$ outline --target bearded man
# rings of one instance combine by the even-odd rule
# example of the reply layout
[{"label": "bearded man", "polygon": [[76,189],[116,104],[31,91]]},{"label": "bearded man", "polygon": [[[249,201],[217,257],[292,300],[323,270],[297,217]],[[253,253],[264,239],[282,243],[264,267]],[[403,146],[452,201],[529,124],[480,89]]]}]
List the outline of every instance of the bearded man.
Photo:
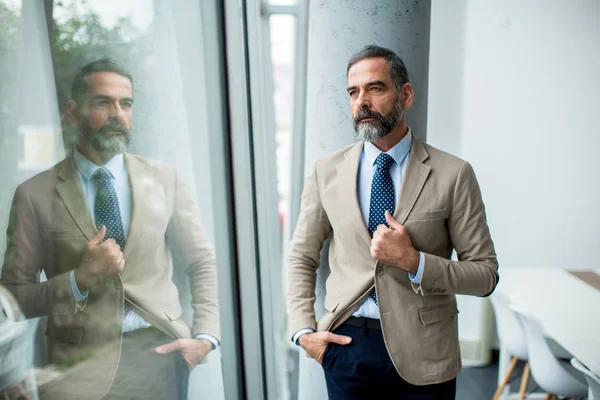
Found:
[{"label": "bearded man", "polygon": [[[461,369],[458,335],[456,294],[486,296],[492,293],[499,279],[497,258],[488,227],[481,193],[473,170],[469,163],[421,142],[406,124],[405,116],[414,101],[414,94],[404,62],[391,50],[371,45],[352,56],[347,67],[348,93],[358,142],[317,160],[305,182],[299,219],[288,252],[286,295],[291,339],[322,365],[330,399],[384,399],[393,393],[393,399],[455,399],[456,377]],[[316,273],[323,244],[329,238],[329,274],[326,283],[325,314],[316,322],[314,309]],[[458,260],[450,259],[455,249]]]},{"label": "bearded man", "polygon": [[[84,66],[74,78],[71,98],[66,109],[67,119],[77,128],[78,140],[71,153],[57,165],[19,185],[15,192],[7,234],[7,247],[0,281],[14,294],[27,318],[47,317],[47,344],[49,360],[66,370],[61,378],[40,388],[40,398],[79,399],[187,398],[188,372],[219,344],[220,335],[215,254],[201,227],[191,193],[173,167],[124,152],[131,138],[133,98],[133,78],[124,68],[108,59],[101,59]],[[189,280],[192,296],[193,319],[192,326],[182,319],[182,311],[177,288],[172,281],[173,265],[170,250],[171,243],[179,251]],[[41,271],[48,279],[40,283]]]}]

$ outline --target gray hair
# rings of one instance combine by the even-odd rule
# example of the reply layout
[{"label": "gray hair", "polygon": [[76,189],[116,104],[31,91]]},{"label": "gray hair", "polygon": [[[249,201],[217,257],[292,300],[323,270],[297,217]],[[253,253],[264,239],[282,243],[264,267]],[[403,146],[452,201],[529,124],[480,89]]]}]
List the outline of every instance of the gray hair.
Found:
[{"label": "gray hair", "polygon": [[369,45],[356,52],[350,59],[347,66],[346,76],[347,75],[351,67],[358,62],[364,59],[378,57],[384,58],[387,62],[389,67],[391,77],[398,91],[404,84],[409,83],[408,72],[404,63],[400,57],[396,53],[389,49],[374,45]]},{"label": "gray hair", "polygon": [[131,74],[122,66],[108,58],[103,58],[84,65],[75,76],[72,85],[71,99],[80,104],[80,103],[87,90],[87,79],[89,75],[98,72],[113,72],[129,79],[133,90],[133,79]]}]

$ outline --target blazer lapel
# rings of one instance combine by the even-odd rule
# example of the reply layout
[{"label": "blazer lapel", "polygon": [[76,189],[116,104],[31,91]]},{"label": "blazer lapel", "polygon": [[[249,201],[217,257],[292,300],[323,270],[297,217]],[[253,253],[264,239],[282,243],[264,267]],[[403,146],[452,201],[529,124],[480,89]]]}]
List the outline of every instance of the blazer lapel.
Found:
[{"label": "blazer lapel", "polygon": [[423,163],[428,157],[428,155],[422,142],[413,134],[413,140],[410,154],[408,158],[399,199],[398,203],[395,210],[394,218],[398,220],[400,224],[404,224],[418,197],[430,172],[431,168]]},{"label": "blazer lapel", "polygon": [[360,142],[348,150],[344,155],[345,159],[337,165],[338,187],[339,198],[340,204],[348,204],[348,215],[354,226],[358,234],[362,237],[366,244],[370,246],[371,238],[363,218],[358,201],[357,183],[359,163],[364,144]]},{"label": "blazer lapel", "polygon": [[76,224],[89,241],[96,235],[98,231],[95,225],[94,219],[86,202],[85,197],[78,174],[74,166],[72,154],[63,161],[59,174],[61,181],[56,188],[59,195]]},{"label": "blazer lapel", "polygon": [[137,244],[139,237],[138,230],[143,230],[144,225],[143,220],[144,211],[143,208],[145,203],[144,199],[152,198],[146,193],[148,185],[143,184],[148,181],[144,178],[146,167],[146,163],[126,153],[124,155],[126,167],[128,169],[129,181],[132,192],[132,214],[130,226],[124,250],[124,257],[126,258]]}]

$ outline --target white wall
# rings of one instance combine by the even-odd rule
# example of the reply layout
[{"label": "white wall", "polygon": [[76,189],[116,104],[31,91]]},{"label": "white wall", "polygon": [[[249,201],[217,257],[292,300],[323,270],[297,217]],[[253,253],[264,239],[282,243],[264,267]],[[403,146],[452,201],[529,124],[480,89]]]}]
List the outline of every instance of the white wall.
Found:
[{"label": "white wall", "polygon": [[[600,180],[600,157],[593,157],[600,146],[600,124],[597,119],[600,107],[600,1],[551,1],[435,0],[432,5],[428,124],[428,142],[470,161],[474,167],[483,191],[490,227],[500,262],[500,276],[503,267],[530,266],[545,268],[589,269],[599,267],[594,249],[600,246]],[[480,299],[461,298],[461,335],[477,335],[481,327],[478,323]]]}]

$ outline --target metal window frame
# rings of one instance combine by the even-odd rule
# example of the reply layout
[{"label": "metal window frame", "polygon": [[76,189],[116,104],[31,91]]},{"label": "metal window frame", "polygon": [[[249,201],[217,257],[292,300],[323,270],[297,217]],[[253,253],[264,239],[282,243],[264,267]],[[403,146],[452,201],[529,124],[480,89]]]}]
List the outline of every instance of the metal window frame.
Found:
[{"label": "metal window frame", "polygon": [[250,97],[252,106],[253,156],[254,185],[256,196],[256,216],[257,220],[256,233],[259,261],[258,276],[262,315],[261,321],[263,332],[263,353],[266,399],[283,399],[277,383],[278,359],[276,352],[277,330],[281,326],[283,314],[281,298],[275,291],[278,285],[281,289],[281,269],[272,267],[280,264],[279,253],[279,245],[282,241],[279,231],[277,184],[276,166],[275,122],[273,115],[274,106],[273,99],[273,82],[270,47],[270,42],[266,46],[264,38],[269,38],[269,21],[261,17],[261,3],[257,1],[247,0],[247,27]]},{"label": "metal window frame", "polygon": [[[263,343],[263,353],[264,381],[267,398],[274,399],[296,398],[297,370],[287,371],[284,379],[281,370],[288,368],[287,356],[298,356],[297,350],[287,338],[287,321],[284,303],[284,263],[289,233],[293,229],[299,213],[301,193],[304,179],[304,133],[305,127],[308,24],[308,0],[294,5],[271,5],[264,0],[247,0],[247,28],[250,96],[252,107],[252,143],[255,150],[253,167],[256,196],[256,215],[258,219],[256,234],[259,258],[258,271]],[[271,15],[293,15],[296,20],[296,44],[294,64],[292,143],[290,206],[282,236],[279,226],[277,177],[275,166],[276,162],[275,126],[273,93],[274,87],[271,52],[270,19]],[[283,356],[276,353],[286,346],[281,343],[282,334],[291,350]]]},{"label": "metal window frame", "polygon": [[[305,175],[306,101],[308,46],[309,14],[309,0],[301,0],[293,5],[273,5],[264,0],[262,0],[262,16],[268,23],[270,16],[283,14],[296,16],[296,34],[294,68],[294,90],[292,133],[292,149],[290,185],[290,203],[288,209],[288,222],[286,226],[286,236],[290,238],[299,215],[301,197]],[[267,35],[263,48],[270,48],[270,40]]]},{"label": "metal window frame", "polygon": [[220,112],[207,122],[210,130],[209,141],[212,172],[212,189],[214,220],[221,223],[214,223],[214,236],[216,256],[218,261],[218,280],[221,329],[221,362],[224,385],[224,398],[229,399],[245,399],[245,383],[243,370],[242,344],[241,333],[239,283],[240,279],[237,267],[236,236],[234,223],[232,181],[231,129],[227,87],[228,79],[226,67],[229,61],[226,55],[225,42],[225,5],[219,0],[199,0],[204,31],[202,42],[205,59],[212,59],[216,62],[205,63],[205,72],[206,92],[211,93],[214,109]]},{"label": "metal window frame", "polygon": [[274,14],[293,14],[297,20],[294,94],[292,176],[287,231],[291,230],[297,219],[304,176],[304,154],[308,25],[308,1],[288,6],[270,5],[260,0],[202,0],[204,30],[203,42],[207,58],[216,58],[218,63],[207,63],[207,92],[221,94],[214,100],[223,105],[223,114],[211,122],[211,165],[222,165],[223,169],[215,168],[213,179],[213,197],[215,204],[215,220],[226,222],[215,226],[215,244],[220,265],[219,286],[223,345],[221,349],[225,395],[226,399],[281,399],[281,383],[278,378],[275,348],[277,317],[286,315],[280,300],[283,280],[273,272],[273,263],[282,264],[273,245],[282,241],[279,230],[275,165],[273,82],[270,47],[269,17]]},{"label": "metal window frame", "polygon": [[[227,62],[226,75],[230,130],[230,141],[233,194],[232,214],[236,217],[234,221],[236,238],[235,246],[237,257],[237,288],[239,311],[237,318],[240,328],[238,338],[233,338],[239,345],[242,366],[243,394],[236,395],[258,400],[267,398],[261,296],[258,243],[254,162],[253,121],[254,115],[250,95],[249,61],[246,6],[246,0],[224,0],[225,56]],[[227,357],[236,357],[230,351]]]}]

